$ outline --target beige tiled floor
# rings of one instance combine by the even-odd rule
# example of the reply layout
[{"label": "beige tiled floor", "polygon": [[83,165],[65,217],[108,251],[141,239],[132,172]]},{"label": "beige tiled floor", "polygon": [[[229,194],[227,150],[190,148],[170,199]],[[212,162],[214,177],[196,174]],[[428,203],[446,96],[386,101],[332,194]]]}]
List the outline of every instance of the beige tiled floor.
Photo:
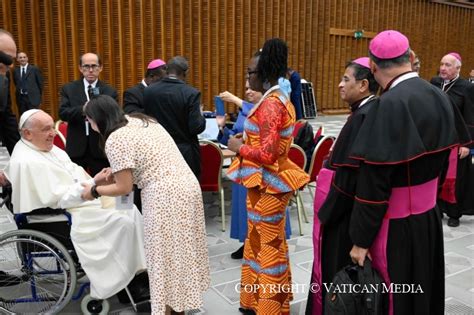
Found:
[{"label": "beige tiled floor", "polygon": [[[229,238],[230,218],[230,184],[226,182],[226,214],[227,229],[226,233],[220,230],[221,223],[219,215],[219,209],[218,196],[210,193],[204,194],[209,253],[210,253],[211,277],[211,289],[204,295],[204,309],[189,312],[189,314],[238,315],[239,295],[235,288],[240,280],[240,261],[231,259],[229,254],[241,246],[239,242]],[[451,228],[446,225],[446,219],[443,220],[445,247],[446,275],[446,314],[474,314],[474,217],[463,217],[459,228]],[[312,223],[306,223],[303,227],[304,236],[299,235],[296,213],[294,206],[290,211],[290,218],[292,226],[292,238],[288,241],[293,283],[303,286],[309,283],[312,260],[312,242],[311,237]],[[325,116],[311,121],[315,127],[324,124],[327,134],[336,136],[347,116]],[[306,292],[296,292],[291,307],[291,313],[295,315],[304,314],[306,302]],[[116,299],[111,299],[113,314],[134,314],[126,305],[120,305]],[[305,208],[309,216],[309,222],[313,221],[312,208],[312,199],[307,190],[302,193]],[[71,302],[63,314],[80,314],[80,302]],[[5,213],[0,213],[0,232],[11,226]],[[0,165],[7,162],[9,158],[0,152]]]}]

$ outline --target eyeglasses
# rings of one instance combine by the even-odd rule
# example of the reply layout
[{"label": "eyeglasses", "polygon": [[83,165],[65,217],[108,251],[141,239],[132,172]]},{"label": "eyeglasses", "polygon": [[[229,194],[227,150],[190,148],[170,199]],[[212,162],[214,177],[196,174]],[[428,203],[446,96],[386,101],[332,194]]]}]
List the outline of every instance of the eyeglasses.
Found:
[{"label": "eyeglasses", "polygon": [[259,71],[254,70],[252,71],[247,71],[247,75],[250,76],[252,74],[254,74],[258,72]]},{"label": "eyeglasses", "polygon": [[101,66],[97,64],[84,64],[80,67],[84,70],[88,70],[88,71],[92,70],[94,71],[96,70]]}]

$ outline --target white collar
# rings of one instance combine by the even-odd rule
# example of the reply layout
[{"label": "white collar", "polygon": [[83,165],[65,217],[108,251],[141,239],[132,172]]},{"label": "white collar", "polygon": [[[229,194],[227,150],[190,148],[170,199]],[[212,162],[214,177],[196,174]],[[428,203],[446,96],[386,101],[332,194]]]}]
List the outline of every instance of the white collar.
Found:
[{"label": "white collar", "polygon": [[393,88],[400,83],[404,81],[415,77],[419,77],[418,73],[414,72],[409,72],[407,73],[402,75],[395,80],[391,85],[389,89],[389,90]]},{"label": "white collar", "polygon": [[92,84],[90,83],[84,78],[83,80],[84,86],[87,89],[90,84],[93,87],[91,88],[95,88],[97,84],[98,80],[98,79],[93,82]]},{"label": "white collar", "polygon": [[146,87],[148,86],[146,83],[144,79],[142,79],[141,84]]},{"label": "white collar", "polygon": [[30,65],[28,63],[23,66],[20,67],[23,68],[26,70],[28,65]]},{"label": "white collar", "polygon": [[362,101],[358,107],[359,108],[361,107],[374,98],[375,98],[375,94],[374,96],[373,94],[369,96]]}]

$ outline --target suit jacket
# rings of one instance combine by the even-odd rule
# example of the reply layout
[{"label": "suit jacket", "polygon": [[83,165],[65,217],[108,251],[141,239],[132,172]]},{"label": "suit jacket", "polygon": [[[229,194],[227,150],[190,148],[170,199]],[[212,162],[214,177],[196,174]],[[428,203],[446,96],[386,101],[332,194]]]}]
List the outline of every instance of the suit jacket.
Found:
[{"label": "suit jacket", "polygon": [[[88,154],[95,158],[105,158],[105,154],[99,147],[99,134],[89,126],[89,136],[86,136],[85,121],[85,117],[82,110],[84,105],[87,101],[87,97],[85,93],[83,78],[69,83],[61,87],[60,96],[60,100],[59,117],[64,121],[68,121],[68,126],[66,144],[66,151],[71,158],[80,158]],[[118,95],[116,89],[99,80],[96,86],[99,90],[100,94],[108,95],[117,100]]]},{"label": "suit jacket", "polygon": [[[40,69],[36,65],[28,64],[24,80],[26,80],[25,87],[28,94],[28,97],[32,105],[38,108],[42,101],[42,95],[44,79]],[[16,90],[16,94],[17,98],[19,97],[22,84],[21,73],[21,67],[15,67],[14,71],[13,80],[15,84]]]},{"label": "suit jacket", "polygon": [[197,135],[204,131],[206,122],[200,111],[200,92],[191,86],[180,80],[171,78],[165,78],[158,82],[153,84],[145,89],[144,96],[144,106],[145,114],[152,116],[164,127],[174,140],[186,161],[198,179],[200,174],[200,149]]},{"label": "suit jacket", "polygon": [[127,113],[132,113],[137,112],[144,113],[143,98],[145,87],[142,83],[140,83],[124,91],[123,96],[123,110]]}]

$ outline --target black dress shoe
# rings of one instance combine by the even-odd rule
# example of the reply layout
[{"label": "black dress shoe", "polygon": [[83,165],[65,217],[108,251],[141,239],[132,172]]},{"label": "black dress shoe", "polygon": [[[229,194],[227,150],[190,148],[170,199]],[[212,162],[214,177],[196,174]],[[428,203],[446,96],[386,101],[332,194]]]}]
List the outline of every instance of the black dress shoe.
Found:
[{"label": "black dress shoe", "polygon": [[244,246],[243,244],[240,248],[231,254],[231,258],[234,259],[241,259],[243,258]]},{"label": "black dress shoe", "polygon": [[448,221],[447,225],[451,227],[457,227],[461,224],[460,223],[459,219],[451,218],[449,218]]},{"label": "black dress shoe", "polygon": [[239,310],[242,314],[247,315],[256,315],[256,312],[250,309],[246,309],[241,307],[239,307]]}]

